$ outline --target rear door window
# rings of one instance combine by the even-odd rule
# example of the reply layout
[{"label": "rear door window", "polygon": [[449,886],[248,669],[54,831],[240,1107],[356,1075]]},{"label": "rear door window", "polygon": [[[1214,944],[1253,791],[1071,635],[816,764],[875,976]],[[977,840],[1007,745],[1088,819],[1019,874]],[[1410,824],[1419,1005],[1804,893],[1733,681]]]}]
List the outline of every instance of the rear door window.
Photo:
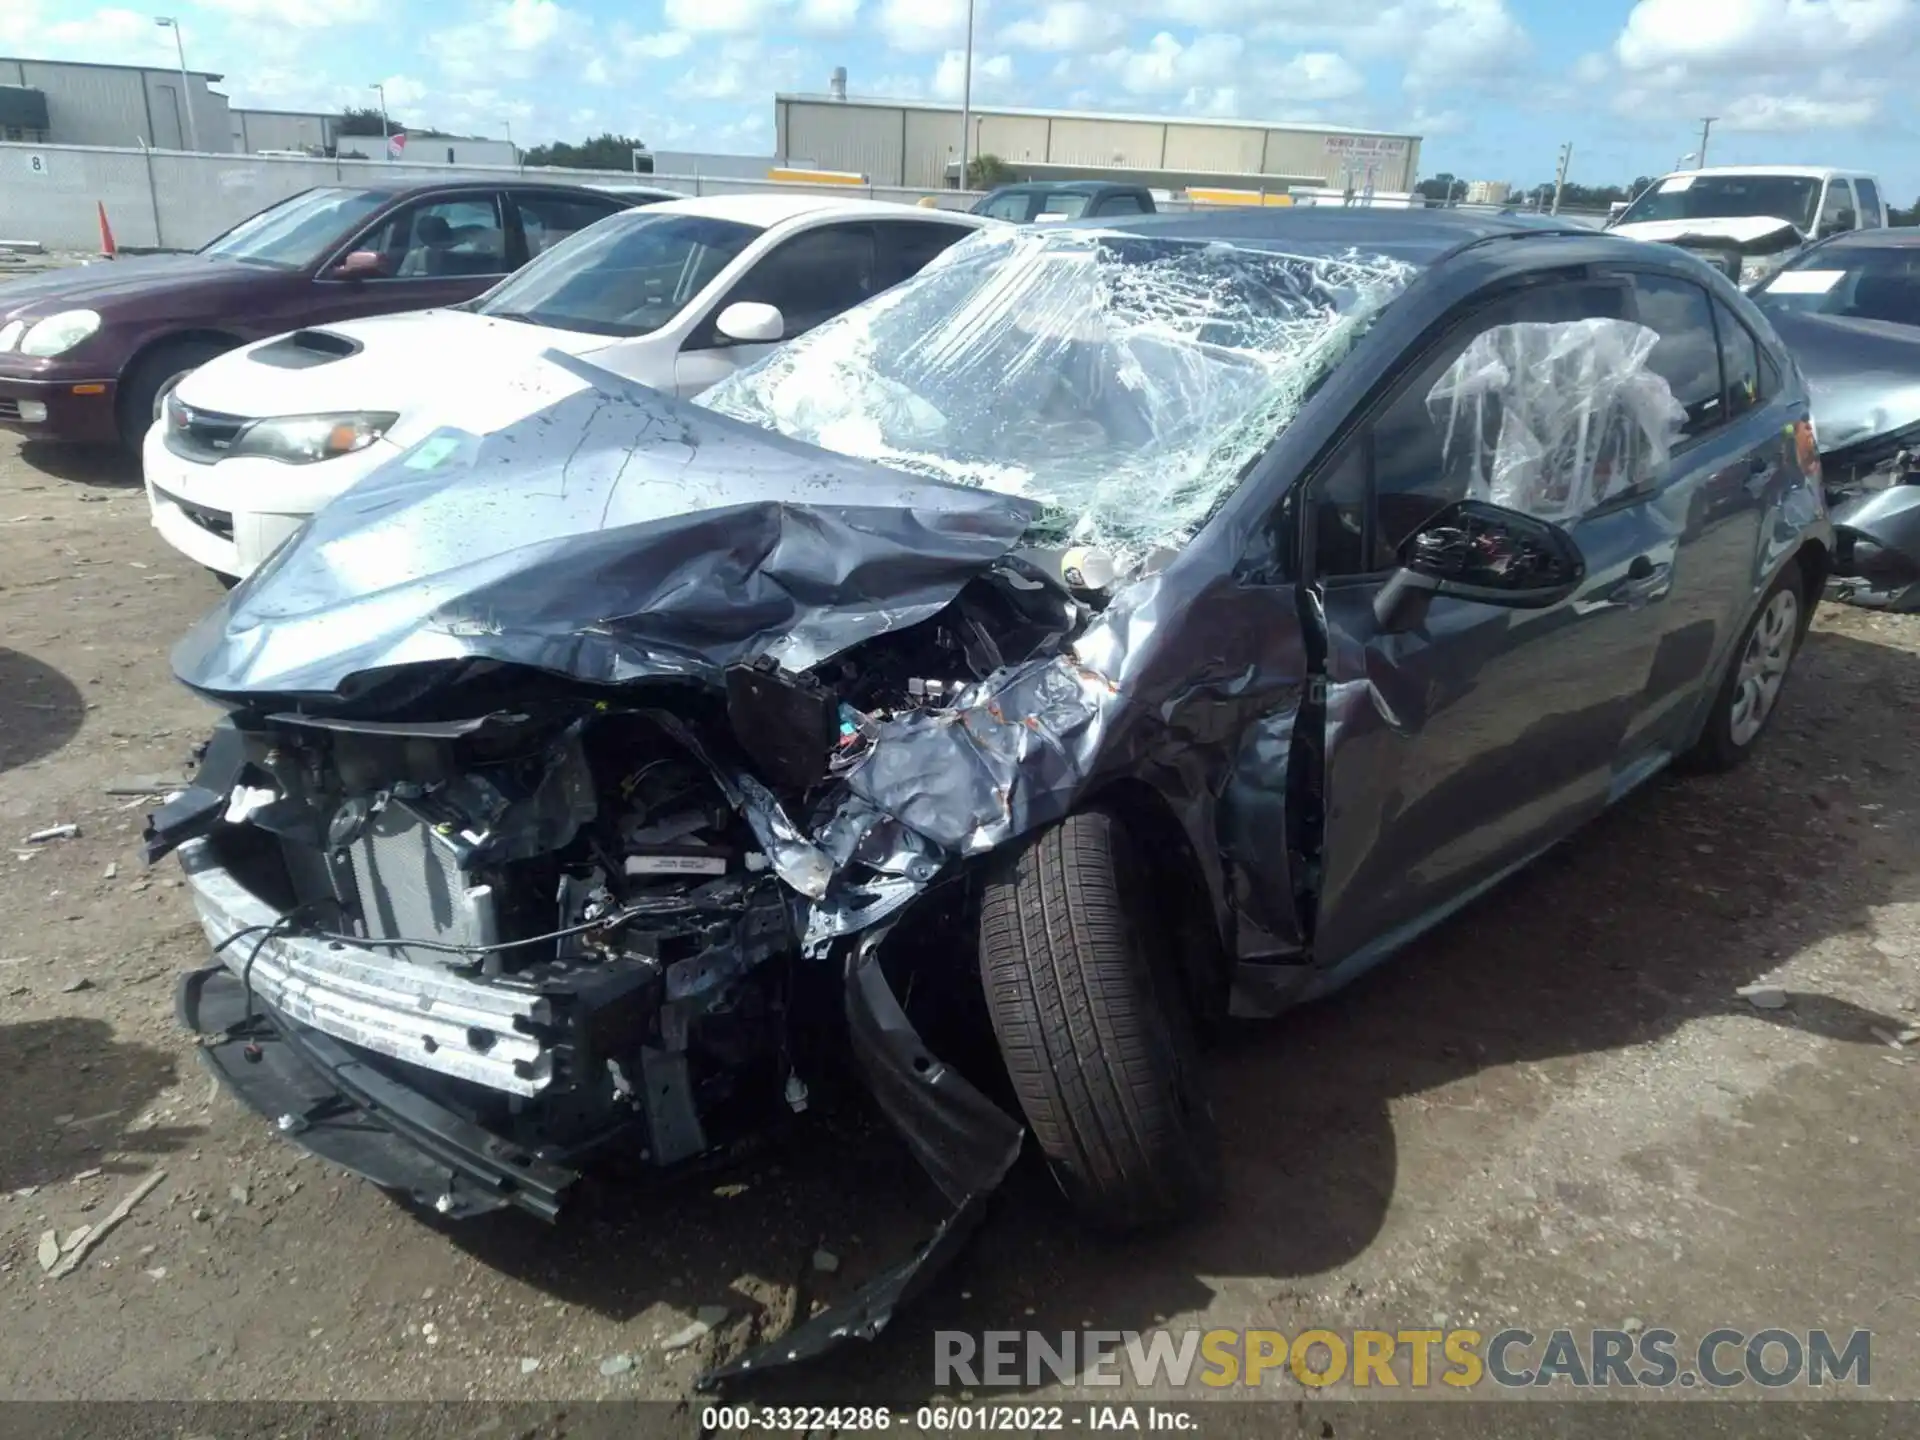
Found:
[{"label": "rear door window", "polygon": [[516,192],[511,194],[527,245],[528,258],[534,257],[595,222],[627,207],[609,198],[568,196],[537,192]]},{"label": "rear door window", "polygon": [[1119,194],[1106,197],[1101,203],[1096,213],[1100,215],[1135,215],[1148,213],[1138,196],[1130,194]]},{"label": "rear door window", "polygon": [[1858,200],[1859,218],[1859,227],[1864,229],[1881,228],[1881,203],[1875,180],[1857,178],[1854,182]]},{"label": "rear door window", "polygon": [[1689,438],[1707,433],[1726,420],[1722,394],[1718,336],[1713,319],[1712,303],[1706,291],[1696,284],[1668,276],[1641,274],[1634,276],[1639,321],[1660,336],[1650,358],[1650,367],[1663,377],[1688,416],[1682,435]]}]

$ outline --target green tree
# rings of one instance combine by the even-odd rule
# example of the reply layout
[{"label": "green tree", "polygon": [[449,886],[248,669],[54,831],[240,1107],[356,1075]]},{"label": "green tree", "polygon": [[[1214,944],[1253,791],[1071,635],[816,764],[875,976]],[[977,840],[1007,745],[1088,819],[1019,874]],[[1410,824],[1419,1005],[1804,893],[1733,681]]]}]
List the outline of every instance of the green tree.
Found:
[{"label": "green tree", "polygon": [[1463,198],[1465,186],[1450,172],[1442,172],[1417,184],[1416,192],[1433,204],[1445,204],[1451,193],[1455,199]]},{"label": "green tree", "polygon": [[1016,173],[1010,165],[998,156],[990,153],[982,153],[971,158],[967,163],[964,188],[971,190],[989,190],[1012,182],[1017,178]]},{"label": "green tree", "polygon": [[577,144],[556,141],[524,151],[526,165],[627,172],[634,170],[633,151],[645,149],[644,142],[637,138],[608,132]]}]

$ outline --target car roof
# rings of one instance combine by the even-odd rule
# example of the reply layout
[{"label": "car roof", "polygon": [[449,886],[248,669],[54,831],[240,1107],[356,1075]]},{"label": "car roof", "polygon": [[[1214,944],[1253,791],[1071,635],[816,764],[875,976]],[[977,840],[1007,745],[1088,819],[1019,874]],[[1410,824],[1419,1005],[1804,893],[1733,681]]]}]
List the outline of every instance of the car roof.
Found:
[{"label": "car roof", "polygon": [[1840,167],[1782,164],[1776,165],[1726,166],[1669,172],[1674,175],[1683,174],[1701,176],[1785,176],[1815,178],[1863,178],[1877,181],[1877,177],[1871,172]]},{"label": "car roof", "polygon": [[768,228],[799,218],[827,214],[847,218],[940,219],[975,228],[983,223],[982,218],[959,211],[949,211],[853,196],[846,197],[805,193],[754,193],[680,198],[647,207],[647,213],[682,213]]},{"label": "car roof", "polygon": [[407,178],[340,179],[313,187],[317,189],[350,189],[397,196],[415,192],[434,192],[496,190],[507,184],[515,188],[545,188],[586,192],[593,191],[595,187],[575,182],[550,180],[523,175],[511,180],[464,177],[441,180],[425,180],[417,177]]},{"label": "car roof", "polygon": [[1896,227],[1881,227],[1843,232],[1824,241],[1808,253],[1825,253],[1836,250],[1869,249],[1920,248],[1920,227],[1900,226]]},{"label": "car roof", "polygon": [[[1417,265],[1429,265],[1461,247],[1504,236],[1558,235],[1600,239],[1603,232],[1549,217],[1443,209],[1325,206],[1248,207],[1064,222],[1068,226],[1204,243],[1211,241],[1271,250],[1297,244],[1314,253],[1332,253],[1357,246]],[[1621,239],[1622,246],[1642,243]]]},{"label": "car roof", "polygon": [[1091,194],[1115,192],[1135,193],[1149,188],[1143,185],[1113,181],[1068,179],[1059,181],[1037,180],[1018,182],[999,187],[994,193],[1043,190],[1051,192],[1060,191]]}]

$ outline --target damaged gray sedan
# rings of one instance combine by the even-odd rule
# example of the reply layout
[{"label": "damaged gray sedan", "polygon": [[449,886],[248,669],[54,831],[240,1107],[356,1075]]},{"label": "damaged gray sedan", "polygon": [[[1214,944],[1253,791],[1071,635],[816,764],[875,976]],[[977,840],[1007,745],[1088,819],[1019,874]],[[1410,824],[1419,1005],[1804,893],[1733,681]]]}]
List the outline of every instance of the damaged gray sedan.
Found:
[{"label": "damaged gray sedan", "polygon": [[[178,851],[218,962],[184,978],[179,1005],[214,1068],[295,1141],[451,1217],[512,1205],[552,1219],[585,1168],[609,1153],[669,1169],[808,1105],[847,1058],[955,1209],[923,1251],[728,1373],[871,1336],[957,1247],[1030,1133],[1070,1201],[1089,1222],[1116,1232],[1175,1221],[1206,1199],[1215,1167],[1193,1022],[1272,1013],[1348,981],[1676,760],[1726,767],[1751,750],[1770,718],[1830,563],[1803,391],[1765,319],[1723,278],[1678,251],[1506,217],[1310,210],[1148,218],[1129,228],[983,232],[895,290],[817,329],[689,405],[556,354],[578,389],[496,434],[437,433],[323,511],[177,647],[178,677],[226,710],[190,787],[152,817],[149,853]],[[967,991],[997,1038],[1017,1116],[920,1038]]]}]

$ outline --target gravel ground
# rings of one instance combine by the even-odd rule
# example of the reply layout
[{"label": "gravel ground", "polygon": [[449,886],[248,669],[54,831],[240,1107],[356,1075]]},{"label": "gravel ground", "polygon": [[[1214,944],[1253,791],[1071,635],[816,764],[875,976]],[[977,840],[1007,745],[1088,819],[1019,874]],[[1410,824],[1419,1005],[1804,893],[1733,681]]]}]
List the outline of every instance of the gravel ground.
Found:
[{"label": "gravel ground", "polygon": [[[1153,1244],[1107,1245],[1076,1232],[1034,1168],[1017,1170],[987,1228],[957,1270],[873,1347],[779,1381],[777,1396],[912,1405],[931,1395],[932,1330],[1077,1327],[1521,1324],[1540,1331],[1638,1320],[1696,1337],[1716,1325],[1874,1329],[1874,1394],[1920,1399],[1920,1236],[1912,1185],[1919,1053],[1888,1042],[1919,1017],[1920,621],[1824,608],[1764,752],[1736,775],[1660,782],[1346,995],[1226,1040],[1210,1065],[1228,1156],[1226,1203],[1208,1220]],[[171,1016],[172,982],[204,949],[174,869],[146,871],[134,850],[145,802],[109,787],[176,770],[211,715],[169,679],[166,648],[220,593],[151,534],[135,477],[114,460],[0,440],[0,1075],[0,1390],[14,1398],[677,1400],[702,1363],[857,1283],[921,1235],[940,1208],[884,1125],[861,1113],[806,1124],[760,1151],[642,1198],[598,1194],[555,1231],[514,1215],[440,1230],[294,1150],[212,1088]],[[166,1176],[70,1274],[50,1279],[37,1258],[42,1236],[95,1224],[155,1168]],[[732,1317],[695,1346],[662,1348],[703,1306]],[[1762,980],[1787,992],[1783,1008],[1761,1010],[1736,992]],[[78,838],[23,844],[29,832],[66,822]],[[1881,1433],[1836,1412],[1818,1433]],[[810,1264],[820,1246],[842,1261],[830,1276]]]}]

